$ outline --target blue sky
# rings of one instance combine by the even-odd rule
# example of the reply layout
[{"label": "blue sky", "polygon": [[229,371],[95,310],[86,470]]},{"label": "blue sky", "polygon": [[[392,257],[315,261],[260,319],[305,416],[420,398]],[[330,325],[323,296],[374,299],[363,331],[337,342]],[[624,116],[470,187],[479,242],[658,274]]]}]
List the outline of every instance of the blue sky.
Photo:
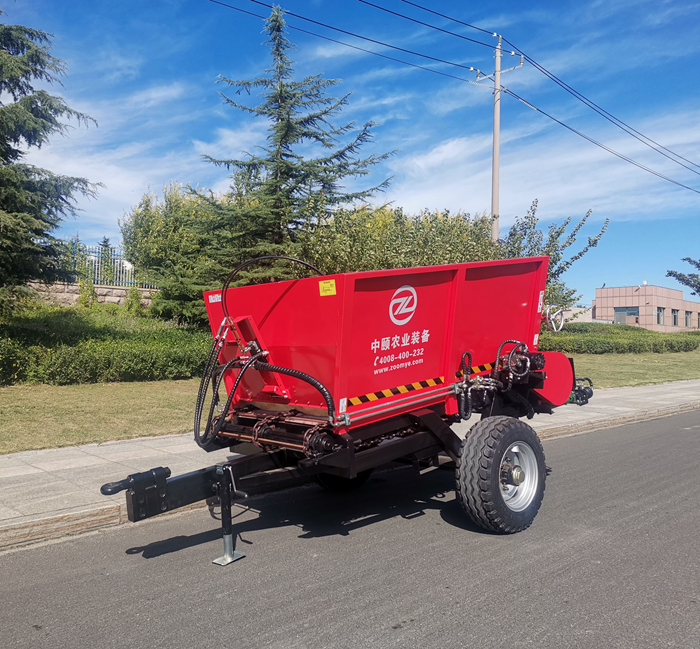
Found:
[{"label": "blue sky", "polygon": [[[29,161],[59,173],[81,176],[105,185],[96,200],[80,200],[81,216],[66,221],[60,235],[95,242],[106,235],[116,244],[120,239],[118,220],[149,191],[158,193],[171,181],[224,190],[228,185],[227,172],[204,161],[201,155],[234,159],[263,141],[266,125],[223,105],[215,81],[219,74],[238,80],[256,77],[270,64],[260,20],[203,0],[89,0],[19,0],[2,4],[6,21],[44,30],[54,35],[54,54],[70,66],[62,88],[52,88],[73,107],[95,117],[99,127],[77,128],[29,155]],[[598,105],[670,149],[700,165],[700,4],[690,0],[598,0],[466,3],[455,0],[421,0],[425,7],[498,33]],[[574,265],[564,278],[590,304],[597,286],[652,284],[683,288],[665,274],[668,269],[691,270],[680,258],[700,258],[700,195],[650,175],[583,140],[511,97],[503,97],[501,144],[501,225],[504,230],[538,198],[542,225],[594,211],[583,237],[596,234],[605,218],[612,220],[600,246]],[[363,152],[399,151],[372,174],[372,184],[394,175],[390,188],[377,202],[391,201],[412,214],[423,208],[481,213],[490,209],[493,100],[490,90],[391,62],[291,30],[289,36],[297,46],[293,54],[298,77],[320,73],[343,80],[336,92],[353,92],[342,121],[378,121],[374,141]],[[375,4],[485,43],[491,47],[477,45],[390,15],[355,0],[287,0],[284,9],[381,41],[485,71],[492,70],[495,38],[422,11],[399,0],[374,0]],[[669,161],[610,124],[527,64],[503,76],[502,84],[541,109],[609,147],[673,179],[700,190],[700,176]],[[288,17],[289,24],[454,75],[475,79],[464,70],[391,51]],[[265,16],[270,11],[247,0],[226,0],[230,4]],[[518,58],[505,56],[503,66],[516,65]]]}]

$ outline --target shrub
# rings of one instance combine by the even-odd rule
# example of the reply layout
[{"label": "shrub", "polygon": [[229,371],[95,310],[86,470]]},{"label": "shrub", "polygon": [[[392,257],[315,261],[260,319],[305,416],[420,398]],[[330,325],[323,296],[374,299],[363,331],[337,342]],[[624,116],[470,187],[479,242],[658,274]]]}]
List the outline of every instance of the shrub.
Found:
[{"label": "shrub", "polygon": [[700,337],[694,332],[665,334],[625,325],[610,325],[595,323],[566,324],[564,330],[558,334],[546,332],[541,335],[538,348],[542,351],[558,351],[566,353],[591,354],[620,353],[663,353],[692,351],[700,347]]},{"label": "shrub", "polygon": [[99,305],[89,310],[78,308],[40,307],[15,318],[9,323],[0,324],[0,386],[23,382],[59,384],[192,378],[199,375],[211,341],[209,332],[178,324],[128,315],[125,309],[116,305]]},{"label": "shrub", "polygon": [[97,296],[92,279],[79,279],[79,296],[77,301],[77,305],[82,307],[89,308],[97,303]]},{"label": "shrub", "polygon": [[143,315],[144,312],[141,301],[141,292],[136,287],[132,286],[128,290],[125,302],[125,310],[132,315],[138,316]]}]

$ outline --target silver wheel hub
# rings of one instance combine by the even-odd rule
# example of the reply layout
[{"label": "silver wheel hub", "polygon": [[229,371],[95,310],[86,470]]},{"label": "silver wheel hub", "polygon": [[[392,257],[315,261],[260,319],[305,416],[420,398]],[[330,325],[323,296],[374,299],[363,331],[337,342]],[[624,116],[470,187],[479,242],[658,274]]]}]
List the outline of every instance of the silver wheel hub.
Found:
[{"label": "silver wheel hub", "polygon": [[537,493],[539,478],[537,463],[537,458],[532,448],[524,442],[516,442],[509,447],[503,456],[500,467],[501,494],[505,504],[511,511],[518,512],[525,510],[533,501]]}]

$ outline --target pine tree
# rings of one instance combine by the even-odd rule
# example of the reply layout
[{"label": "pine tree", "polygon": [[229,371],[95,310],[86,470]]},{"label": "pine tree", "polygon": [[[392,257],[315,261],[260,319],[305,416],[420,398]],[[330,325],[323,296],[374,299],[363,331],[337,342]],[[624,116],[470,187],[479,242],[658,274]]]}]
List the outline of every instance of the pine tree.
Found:
[{"label": "pine tree", "polygon": [[[336,79],[325,79],[320,73],[295,82],[289,52],[294,46],[287,38],[283,9],[275,6],[265,26],[272,62],[264,76],[251,80],[233,80],[220,76],[218,81],[234,89],[236,95],[249,94],[256,89],[262,91],[262,102],[252,108],[220,93],[227,105],[269,122],[266,144],[245,159],[215,159],[205,155],[210,162],[234,171],[232,190],[248,200],[230,205],[220,213],[219,228],[230,231],[235,224],[246,247],[243,257],[289,252],[289,244],[294,242],[299,231],[340,205],[368,198],[387,187],[390,178],[371,188],[352,191],[343,184],[347,181],[368,175],[372,167],[387,159],[393,152],[359,158],[360,147],[372,141],[371,129],[377,124],[368,121],[359,130],[353,122],[334,127],[332,121],[348,103],[349,93],[339,98],[329,96],[326,92],[340,82]],[[278,271],[263,271],[259,279],[273,278]],[[316,149],[317,157],[307,156],[309,146]],[[345,135],[350,140],[342,143]]]},{"label": "pine tree", "polygon": [[[288,52],[294,47],[286,36],[283,11],[275,6],[265,25],[272,61],[264,76],[251,80],[233,80],[220,76],[218,81],[234,89],[237,95],[261,91],[262,103],[251,108],[221,93],[226,104],[270,123],[266,143],[245,159],[217,159],[205,155],[208,161],[232,171],[231,188],[223,199],[209,193],[197,192],[196,201],[177,206],[177,214],[164,210],[165,222],[175,223],[187,247],[177,246],[177,251],[155,268],[139,268],[162,288],[152,306],[153,311],[164,316],[180,315],[192,321],[205,317],[201,296],[203,290],[219,288],[230,270],[242,261],[265,255],[295,255],[299,233],[339,206],[368,198],[388,185],[388,179],[371,188],[354,191],[344,187],[344,182],[367,176],[372,168],[394,152],[359,158],[359,149],[372,140],[373,121],[358,128],[352,123],[334,127],[331,122],[348,103],[349,93],[337,99],[326,92],[340,81],[313,74],[297,82]],[[247,268],[235,284],[274,281],[298,276],[299,268],[272,263]],[[139,249],[140,230],[134,227],[141,214],[134,210],[122,224],[127,255]],[[181,218],[195,205],[198,213],[196,218]],[[316,158],[309,155],[309,150],[317,152]]]},{"label": "pine tree", "polygon": [[35,83],[57,83],[67,70],[64,62],[50,55],[51,35],[28,27],[0,24],[0,311],[9,312],[17,303],[17,299],[29,294],[26,284],[30,279],[48,282],[67,278],[67,272],[61,267],[62,245],[52,234],[66,215],[76,213],[74,194],[94,196],[96,187],[85,179],[59,175],[23,162],[28,147],[40,147],[47,144],[51,135],[66,133],[67,127],[61,120],[72,119],[85,125],[95,120],[70,108],[62,98],[34,87]]},{"label": "pine tree", "polygon": [[[691,289],[691,295],[696,296],[700,295],[700,275],[697,273],[684,274],[670,269],[665,276],[674,278],[683,285]],[[688,263],[700,272],[700,260],[695,260],[689,257],[686,257],[681,260]]]},{"label": "pine tree", "polygon": [[99,273],[100,283],[109,284],[113,282],[115,278],[113,262],[112,260],[113,254],[113,248],[108,237],[104,236],[98,244],[100,256]]}]

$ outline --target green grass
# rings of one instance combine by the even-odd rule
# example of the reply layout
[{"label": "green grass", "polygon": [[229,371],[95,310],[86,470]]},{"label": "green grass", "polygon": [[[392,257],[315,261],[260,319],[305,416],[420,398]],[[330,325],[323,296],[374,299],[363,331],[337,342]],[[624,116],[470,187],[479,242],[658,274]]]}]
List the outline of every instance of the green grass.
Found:
[{"label": "green grass", "polygon": [[681,380],[700,379],[700,348],[694,351],[674,353],[614,354],[572,354],[577,377],[589,377],[597,388],[603,388],[654,384]]},{"label": "green grass", "polygon": [[0,388],[0,454],[160,435],[187,432],[191,430],[199,379],[187,380],[73,385],[65,386],[37,385],[20,385]]},{"label": "green grass", "polygon": [[676,333],[663,333],[650,331],[639,327],[593,323],[569,323],[560,333],[542,332],[538,346],[541,351],[559,351],[569,354],[613,354],[676,353],[693,351],[700,347],[700,331],[696,330]]}]

